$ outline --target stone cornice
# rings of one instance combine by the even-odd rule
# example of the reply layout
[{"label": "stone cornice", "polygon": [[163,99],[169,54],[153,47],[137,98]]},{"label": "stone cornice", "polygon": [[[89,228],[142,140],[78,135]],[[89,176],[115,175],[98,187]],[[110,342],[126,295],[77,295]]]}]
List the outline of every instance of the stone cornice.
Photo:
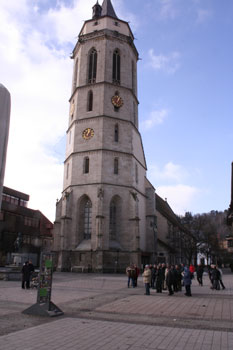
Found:
[{"label": "stone cornice", "polygon": [[148,169],[137,159],[133,153],[131,153],[115,150],[106,149],[100,148],[101,149],[96,149],[85,151],[74,152],[70,153],[70,155],[65,159],[64,164],[73,156],[76,155],[83,155],[81,154],[89,155],[94,154],[99,152],[112,153],[116,156],[123,155],[128,157],[132,157],[146,170]]},{"label": "stone cornice", "polygon": [[118,184],[102,182],[98,182],[96,183],[88,183],[82,184],[70,185],[65,188],[62,193],[66,192],[69,188],[79,187],[94,186],[103,186],[120,187],[127,188],[132,191],[132,190],[136,192],[142,196],[146,198],[147,198],[146,194],[143,193],[136,188],[132,186],[128,186],[123,184]]},{"label": "stone cornice", "polygon": [[132,93],[133,96],[137,103],[138,105],[139,103],[139,102],[136,95],[134,94],[133,89],[119,84],[116,84],[112,82],[107,81],[103,80],[105,81],[100,81],[93,83],[88,83],[84,85],[78,86],[77,85],[71,96],[69,100],[70,103],[76,92],[77,91],[81,89],[86,89],[87,87],[89,88],[97,86],[104,84],[107,85],[105,84],[115,87],[117,89],[122,88],[120,89],[126,90]]}]

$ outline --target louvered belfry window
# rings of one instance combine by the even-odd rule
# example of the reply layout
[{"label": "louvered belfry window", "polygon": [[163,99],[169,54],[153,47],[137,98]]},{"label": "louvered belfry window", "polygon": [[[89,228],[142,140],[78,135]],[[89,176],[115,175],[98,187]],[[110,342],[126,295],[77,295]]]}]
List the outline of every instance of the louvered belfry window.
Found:
[{"label": "louvered belfry window", "polygon": [[121,66],[120,58],[120,54],[118,50],[115,50],[113,54],[113,70],[112,75],[113,83],[120,84],[120,64]]},{"label": "louvered belfry window", "polygon": [[88,78],[88,83],[94,83],[96,82],[97,64],[97,51],[93,48],[90,53],[89,56],[89,61]]}]

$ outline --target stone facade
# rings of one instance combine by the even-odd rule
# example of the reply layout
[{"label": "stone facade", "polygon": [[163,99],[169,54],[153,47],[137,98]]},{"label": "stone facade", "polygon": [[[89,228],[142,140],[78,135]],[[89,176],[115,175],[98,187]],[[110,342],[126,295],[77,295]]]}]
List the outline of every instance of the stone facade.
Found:
[{"label": "stone facade", "polygon": [[[64,164],[64,180],[62,197],[57,204],[54,228],[54,250],[58,253],[57,268],[61,270],[78,269],[97,271],[124,271],[126,266],[131,262],[141,264],[144,255],[150,262],[155,251],[155,236],[154,232],[155,210],[155,199],[154,188],[146,179],[146,163],[140,134],[138,130],[137,67],[138,54],[134,44],[134,38],[128,23],[117,18],[110,2],[105,0],[102,7],[106,11],[110,11],[101,16],[93,15],[93,19],[85,22],[81,30],[78,41],[73,51],[74,69],[70,102],[70,112],[67,136],[66,158]],[[112,96],[121,99],[121,106],[113,106]],[[114,80],[113,69],[120,70],[120,79]],[[117,54],[118,66],[114,66],[114,58]],[[92,62],[97,61],[95,75]]]}]

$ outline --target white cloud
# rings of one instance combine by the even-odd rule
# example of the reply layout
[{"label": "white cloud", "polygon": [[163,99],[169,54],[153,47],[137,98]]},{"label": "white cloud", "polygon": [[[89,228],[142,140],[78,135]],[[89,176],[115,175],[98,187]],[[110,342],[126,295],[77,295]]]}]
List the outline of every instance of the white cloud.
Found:
[{"label": "white cloud", "polygon": [[212,15],[212,12],[209,10],[199,8],[197,11],[197,23],[201,23],[205,22],[205,21],[210,19]]},{"label": "white cloud", "polygon": [[[72,62],[69,58],[69,53],[55,46],[57,37],[49,36],[50,23],[46,13],[39,18],[38,11],[34,13],[35,18],[32,18],[32,9],[26,1],[20,0],[5,2],[1,8],[0,19],[1,23],[0,36],[0,72],[1,82],[7,87],[11,94],[12,104],[9,141],[8,146],[7,161],[4,184],[17,190],[28,193],[32,197],[28,205],[32,208],[41,210],[51,221],[55,219],[55,202],[62,190],[63,165],[61,160],[54,156],[53,148],[64,135],[67,126],[68,108],[68,102],[71,86]],[[45,34],[37,23],[40,19],[48,24]],[[48,41],[55,44],[48,46]],[[81,28],[78,22],[77,28]]]},{"label": "white cloud", "polygon": [[166,20],[164,19],[174,19],[178,15],[178,11],[177,9],[178,7],[174,5],[174,0],[160,0],[161,7],[160,8],[160,19]]},{"label": "white cloud", "polygon": [[174,164],[173,162],[167,162],[169,163],[165,164],[163,168],[161,169],[156,165],[151,165],[149,170],[148,171],[148,176],[153,179],[154,184],[155,183],[171,181],[173,182],[180,183],[186,180],[189,176],[189,174],[187,170],[182,166],[178,164]]},{"label": "white cloud", "polygon": [[156,193],[164,199],[167,198],[168,203],[174,212],[178,215],[183,215],[186,213],[185,212],[189,211],[192,206],[193,200],[194,202],[200,193],[199,189],[195,187],[186,185],[178,184],[179,185],[169,186],[160,186],[156,188]]},{"label": "white cloud", "polygon": [[155,54],[153,49],[150,49],[148,54],[149,56],[149,64],[154,70],[159,71],[163,71],[169,74],[173,74],[179,69],[180,65],[180,53],[178,52],[173,52],[167,55],[160,54],[158,55]]},{"label": "white cloud", "polygon": [[167,109],[162,109],[160,110],[155,110],[150,113],[149,118],[145,120],[140,123],[140,129],[145,130],[147,130],[152,128],[155,126],[163,123],[165,119],[168,115],[168,113],[169,113]]}]

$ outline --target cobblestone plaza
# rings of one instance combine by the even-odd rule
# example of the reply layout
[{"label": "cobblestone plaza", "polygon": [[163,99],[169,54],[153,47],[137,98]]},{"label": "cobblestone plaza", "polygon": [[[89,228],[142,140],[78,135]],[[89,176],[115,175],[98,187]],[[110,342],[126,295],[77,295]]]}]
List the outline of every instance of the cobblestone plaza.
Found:
[{"label": "cobblestone plaza", "polygon": [[105,275],[62,273],[54,273],[52,300],[64,312],[64,316],[50,318],[24,315],[20,312],[36,302],[36,290],[21,290],[20,282],[0,281],[0,350],[39,349],[43,348],[60,350],[61,349],[154,349],[158,350],[173,349],[179,350],[184,349],[194,350],[233,349],[233,276],[225,270],[224,281],[227,290],[214,291],[210,289],[208,276],[204,276],[204,287],[198,286],[197,281],[193,281],[191,298],[185,297],[183,292],[170,297],[165,290],[161,295],[152,290],[150,296],[145,296],[141,277],[137,288],[127,288],[127,277],[123,275]]}]

